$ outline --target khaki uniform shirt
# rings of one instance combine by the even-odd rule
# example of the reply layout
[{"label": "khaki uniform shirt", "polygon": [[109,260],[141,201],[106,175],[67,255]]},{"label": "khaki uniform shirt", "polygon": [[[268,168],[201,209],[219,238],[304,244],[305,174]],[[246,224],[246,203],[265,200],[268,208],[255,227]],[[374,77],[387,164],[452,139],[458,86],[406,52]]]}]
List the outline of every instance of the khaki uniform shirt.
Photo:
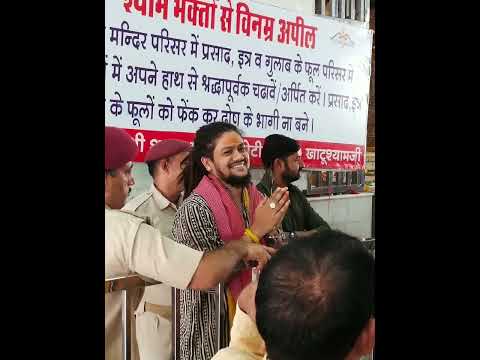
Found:
[{"label": "khaki uniform shirt", "polygon": [[[158,360],[167,359],[171,359],[172,353],[171,318],[164,318],[155,314],[144,314],[145,302],[153,304],[171,307],[172,303],[172,297],[171,287],[163,284],[146,287],[142,298],[135,312],[136,318],[136,333],[140,356],[140,360],[148,360],[153,359]],[[132,211],[141,216],[147,216],[151,221],[151,225],[160,231],[163,236],[171,237],[172,225],[177,209],[177,205],[181,204],[181,197],[178,204],[174,204],[164,197],[160,191],[152,184],[150,190],[136,197],[128,202],[122,209]]]},{"label": "khaki uniform shirt", "polygon": [[[201,260],[203,253],[177,243],[161,234],[158,230],[148,224],[146,219],[135,214],[117,210],[113,210],[105,207],[105,278],[111,278],[136,273],[155,280],[160,281],[177,288],[183,289],[187,287]],[[121,358],[121,293],[105,294],[105,359],[117,360]]]}]

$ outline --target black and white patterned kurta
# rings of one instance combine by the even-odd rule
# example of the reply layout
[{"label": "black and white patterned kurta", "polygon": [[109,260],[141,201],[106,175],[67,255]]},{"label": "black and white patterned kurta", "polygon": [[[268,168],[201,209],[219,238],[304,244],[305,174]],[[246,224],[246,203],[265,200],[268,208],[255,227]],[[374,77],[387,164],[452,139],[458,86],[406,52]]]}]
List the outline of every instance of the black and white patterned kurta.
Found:
[{"label": "black and white patterned kurta", "polygon": [[[210,292],[187,289],[185,290],[177,290],[180,321],[176,321],[179,327],[180,345],[179,354],[181,360],[207,360],[212,358],[217,351],[217,307],[216,302],[218,297],[214,288]],[[199,194],[192,193],[183,203],[176,213],[172,230],[174,240],[197,250],[208,251],[223,247],[224,243],[220,238],[215,222],[213,214],[206,202]],[[223,294],[221,324],[222,322],[221,348],[228,346],[229,340],[229,328],[226,295],[225,290]]]}]

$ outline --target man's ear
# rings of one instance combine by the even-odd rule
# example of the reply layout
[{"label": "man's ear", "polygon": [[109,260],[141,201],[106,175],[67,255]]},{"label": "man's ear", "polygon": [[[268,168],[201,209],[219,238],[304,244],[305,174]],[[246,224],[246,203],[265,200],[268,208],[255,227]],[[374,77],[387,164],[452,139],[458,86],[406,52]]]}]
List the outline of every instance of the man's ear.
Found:
[{"label": "man's ear", "polygon": [[201,157],[201,161],[207,172],[211,172],[212,168],[212,160],[207,157],[203,156],[205,157]]},{"label": "man's ear", "polygon": [[282,159],[278,158],[276,158],[273,163],[272,166],[272,170],[278,170],[283,171],[284,165],[285,165]]},{"label": "man's ear", "polygon": [[159,166],[162,171],[167,172],[168,172],[169,168],[168,159],[160,159],[158,162],[157,166]]}]

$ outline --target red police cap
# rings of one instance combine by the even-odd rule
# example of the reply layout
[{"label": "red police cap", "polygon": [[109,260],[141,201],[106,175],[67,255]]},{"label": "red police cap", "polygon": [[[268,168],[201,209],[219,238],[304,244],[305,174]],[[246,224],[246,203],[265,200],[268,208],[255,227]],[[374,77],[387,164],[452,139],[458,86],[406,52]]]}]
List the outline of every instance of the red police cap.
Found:
[{"label": "red police cap", "polygon": [[115,127],[105,127],[105,170],[114,170],[135,159],[138,152],[138,147],[132,138],[125,130]]},{"label": "red police cap", "polygon": [[147,153],[144,161],[147,162],[163,159],[177,154],[186,151],[188,151],[193,147],[187,142],[179,140],[168,139],[161,141],[157,142],[154,146],[149,149]]}]

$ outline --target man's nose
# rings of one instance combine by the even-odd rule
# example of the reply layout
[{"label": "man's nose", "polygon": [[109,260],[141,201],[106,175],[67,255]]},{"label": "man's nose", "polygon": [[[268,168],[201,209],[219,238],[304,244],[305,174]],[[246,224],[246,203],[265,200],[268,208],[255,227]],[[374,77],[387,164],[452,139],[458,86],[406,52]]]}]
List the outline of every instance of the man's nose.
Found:
[{"label": "man's nose", "polygon": [[245,153],[239,151],[235,151],[234,154],[234,160],[233,160],[234,162],[241,161],[246,159],[245,154]]}]

